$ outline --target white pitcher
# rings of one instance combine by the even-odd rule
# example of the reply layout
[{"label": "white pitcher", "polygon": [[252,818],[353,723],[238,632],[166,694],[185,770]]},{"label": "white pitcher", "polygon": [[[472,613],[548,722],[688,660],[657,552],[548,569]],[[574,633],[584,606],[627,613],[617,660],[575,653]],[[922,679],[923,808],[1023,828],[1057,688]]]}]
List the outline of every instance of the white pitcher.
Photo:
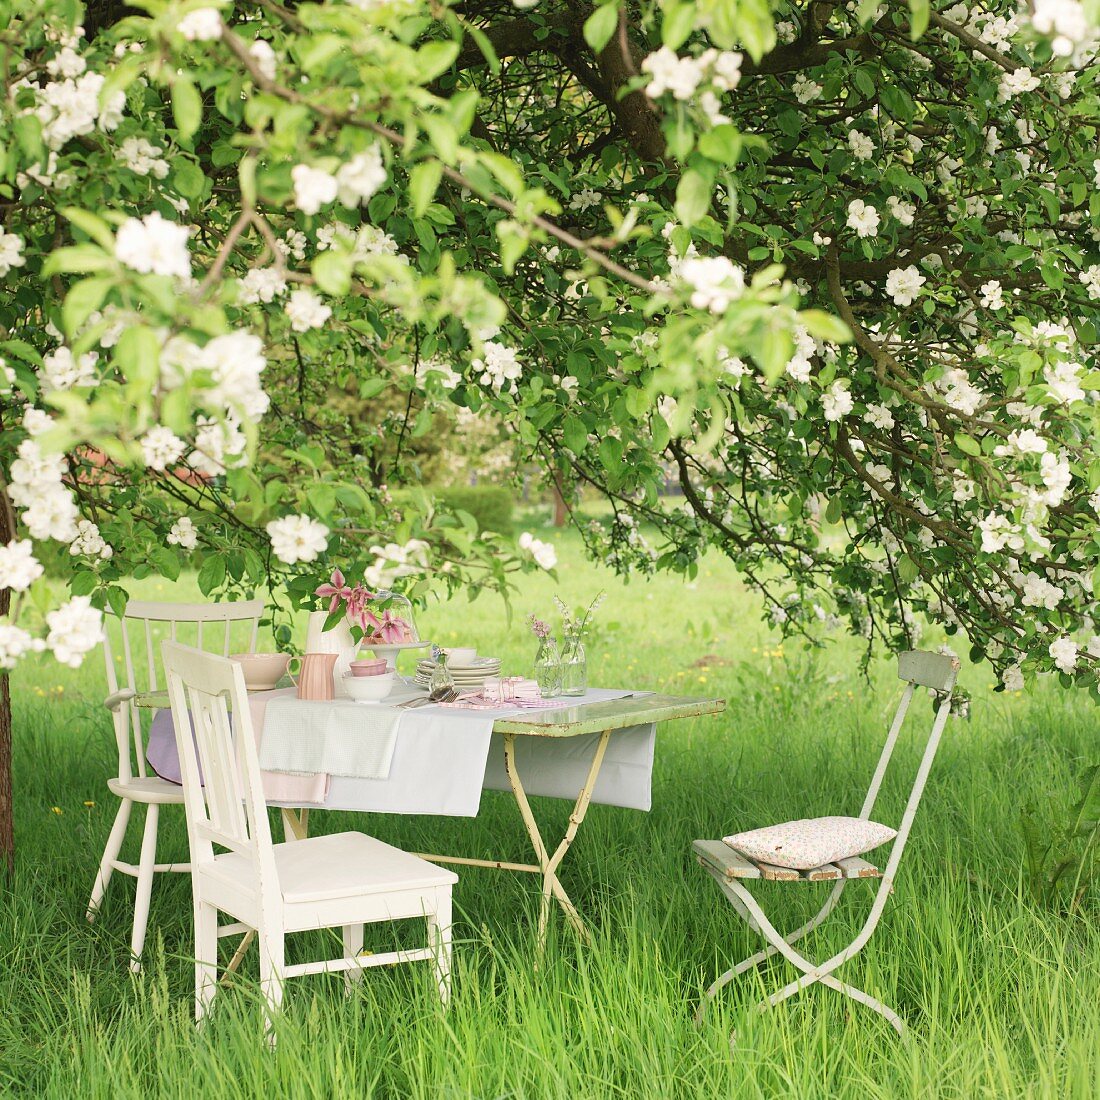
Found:
[{"label": "white pitcher", "polygon": [[336,698],[349,698],[343,679],[350,671],[350,662],[356,658],[359,647],[354,640],[346,617],[341,619],[328,631],[323,630],[328,616],[328,611],[315,611],[309,615],[304,653],[336,653],[337,659],[333,670],[334,692]]}]

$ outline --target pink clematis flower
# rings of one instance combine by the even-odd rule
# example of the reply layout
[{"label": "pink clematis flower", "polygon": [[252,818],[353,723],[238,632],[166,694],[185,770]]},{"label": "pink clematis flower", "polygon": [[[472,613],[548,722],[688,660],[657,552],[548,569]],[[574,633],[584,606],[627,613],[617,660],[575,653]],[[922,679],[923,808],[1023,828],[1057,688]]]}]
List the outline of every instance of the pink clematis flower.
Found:
[{"label": "pink clematis flower", "polygon": [[341,571],[337,568],[333,572],[328,583],[320,585],[315,591],[315,595],[323,598],[330,597],[329,614],[335,613],[341,601],[349,602],[353,594],[353,589],[345,583],[345,579]]}]

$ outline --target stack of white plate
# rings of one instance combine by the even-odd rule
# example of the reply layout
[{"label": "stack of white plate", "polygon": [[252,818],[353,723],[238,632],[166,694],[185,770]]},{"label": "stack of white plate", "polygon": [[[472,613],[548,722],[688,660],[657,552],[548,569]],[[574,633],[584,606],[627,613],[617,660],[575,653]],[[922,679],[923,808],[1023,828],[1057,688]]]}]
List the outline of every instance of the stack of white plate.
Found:
[{"label": "stack of white plate", "polygon": [[[478,657],[464,664],[448,662],[448,669],[458,690],[473,691],[482,689],[486,678],[499,677],[501,673],[501,662],[500,658]],[[420,687],[427,687],[437,663],[428,657],[418,663],[415,681]]]}]

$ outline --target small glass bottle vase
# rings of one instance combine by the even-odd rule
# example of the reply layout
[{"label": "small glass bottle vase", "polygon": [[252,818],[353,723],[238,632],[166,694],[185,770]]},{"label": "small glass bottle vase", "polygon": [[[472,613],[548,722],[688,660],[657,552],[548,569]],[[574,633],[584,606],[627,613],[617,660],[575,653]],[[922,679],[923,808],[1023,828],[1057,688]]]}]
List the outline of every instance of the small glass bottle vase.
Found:
[{"label": "small glass bottle vase", "polygon": [[553,638],[547,637],[540,640],[533,668],[533,677],[539,686],[541,698],[554,698],[562,694],[562,667],[556,642]]},{"label": "small glass bottle vase", "polygon": [[562,655],[561,667],[562,671],[562,694],[566,696],[584,696],[588,689],[586,655],[583,638],[566,639]]}]

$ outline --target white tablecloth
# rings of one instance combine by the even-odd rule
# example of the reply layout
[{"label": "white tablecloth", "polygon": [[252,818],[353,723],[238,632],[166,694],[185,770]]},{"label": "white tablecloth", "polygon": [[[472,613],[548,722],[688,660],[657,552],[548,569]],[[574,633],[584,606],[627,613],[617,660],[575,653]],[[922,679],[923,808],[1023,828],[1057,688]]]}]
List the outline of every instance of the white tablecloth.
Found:
[{"label": "white tablecloth", "polygon": [[[483,789],[509,790],[503,763],[503,738],[490,732],[496,719],[532,713],[512,708],[474,711],[440,707],[422,707],[404,711],[387,778],[373,779],[331,776],[323,808],[387,813],[477,816]],[[517,737],[517,767],[528,794],[574,799],[583,785],[599,734],[570,738]],[[613,731],[592,801],[648,811],[651,805],[651,778],[656,726],[651,724]],[[628,690],[591,689],[583,698],[568,700],[568,707],[615,699],[632,693]],[[274,801],[275,805],[299,806],[305,804]]]}]

